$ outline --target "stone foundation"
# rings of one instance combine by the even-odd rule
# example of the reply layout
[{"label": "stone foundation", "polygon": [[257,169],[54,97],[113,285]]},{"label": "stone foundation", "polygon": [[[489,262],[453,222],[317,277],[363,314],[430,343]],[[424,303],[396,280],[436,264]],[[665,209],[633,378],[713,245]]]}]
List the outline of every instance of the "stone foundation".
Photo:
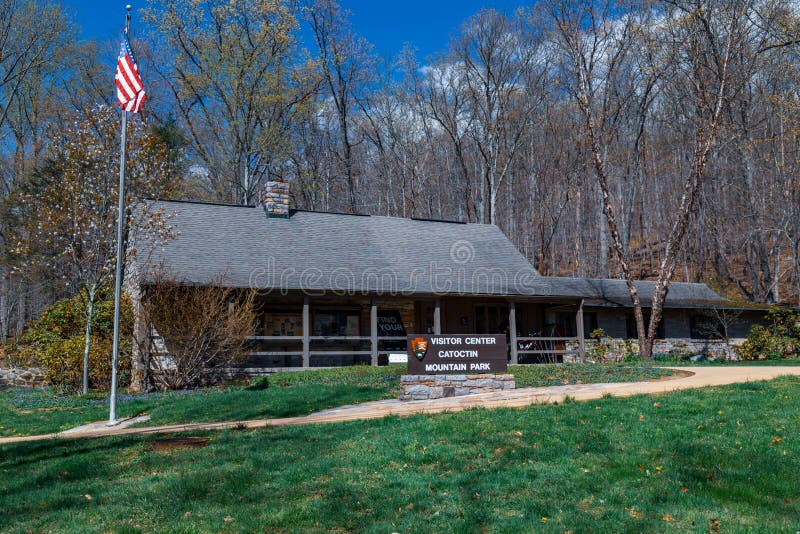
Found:
[{"label": "stone foundation", "polygon": [[400,401],[435,399],[515,389],[515,383],[514,376],[510,374],[479,374],[475,375],[402,375],[401,380]]},{"label": "stone foundation", "polygon": [[0,368],[0,386],[37,387],[43,387],[45,384],[45,374],[43,370],[38,368]]},{"label": "stone foundation", "polygon": [[[740,360],[737,349],[746,340],[742,338],[731,339],[727,342],[720,340],[697,340],[682,338],[655,339],[653,353],[656,357],[661,354],[684,355],[688,358],[697,355],[704,355],[710,359],[733,360]],[[605,338],[600,340],[590,339],[585,340],[586,354],[587,360],[618,361],[626,357],[630,353],[638,354],[639,347],[638,340],[632,339],[627,340],[619,339]],[[569,342],[565,345],[567,350],[577,353],[578,349],[578,342]],[[578,360],[577,356],[569,355],[564,358],[564,362],[573,362]]]}]

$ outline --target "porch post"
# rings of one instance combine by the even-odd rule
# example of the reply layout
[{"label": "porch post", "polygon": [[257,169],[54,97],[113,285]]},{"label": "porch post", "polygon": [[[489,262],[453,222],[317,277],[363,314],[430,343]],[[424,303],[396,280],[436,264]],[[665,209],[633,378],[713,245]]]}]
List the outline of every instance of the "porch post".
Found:
[{"label": "porch post", "polygon": [[309,297],[304,295],[302,314],[302,366],[307,369],[310,365],[310,312]]},{"label": "porch post", "polygon": [[434,335],[441,335],[441,299],[437,298],[436,297],[434,307]]},{"label": "porch post", "polygon": [[581,363],[585,363],[585,353],[584,330],[584,319],[583,312],[584,300],[582,299],[579,304],[576,316],[576,327],[579,346],[579,359]]},{"label": "porch post", "polygon": [[510,339],[511,361],[512,364],[518,364],[518,353],[517,338],[516,315],[515,301],[511,301],[509,304],[509,333]]},{"label": "porch post", "polygon": [[370,330],[371,352],[371,366],[378,366],[378,338],[377,315],[377,301],[376,297],[371,299],[370,322]]}]

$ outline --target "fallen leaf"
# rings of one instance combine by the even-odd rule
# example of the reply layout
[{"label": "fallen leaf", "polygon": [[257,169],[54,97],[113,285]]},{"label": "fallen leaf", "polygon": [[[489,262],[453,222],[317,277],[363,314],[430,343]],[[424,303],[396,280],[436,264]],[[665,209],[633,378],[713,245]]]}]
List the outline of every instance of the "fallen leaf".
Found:
[{"label": "fallen leaf", "polygon": [[230,522],[234,521],[234,518],[230,516],[225,516],[223,519],[224,522]]},{"label": "fallen leaf", "polygon": [[641,519],[644,517],[643,513],[633,508],[632,508],[628,510],[628,511],[631,517],[635,519]]},{"label": "fallen leaf", "polygon": [[662,517],[662,521],[667,522],[671,522],[675,520],[675,518],[670,514],[666,514]]},{"label": "fallen leaf", "polygon": [[780,443],[784,440],[783,439],[779,437],[776,437],[772,439],[772,443],[775,444]]}]

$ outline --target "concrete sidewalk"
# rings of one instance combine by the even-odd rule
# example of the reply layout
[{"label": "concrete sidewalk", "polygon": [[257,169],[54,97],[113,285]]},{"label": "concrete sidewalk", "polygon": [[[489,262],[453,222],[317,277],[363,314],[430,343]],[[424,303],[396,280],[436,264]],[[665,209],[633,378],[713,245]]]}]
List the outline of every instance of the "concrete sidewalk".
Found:
[{"label": "concrete sidewalk", "polygon": [[800,366],[742,366],[714,367],[669,367],[679,372],[677,376],[650,382],[592,384],[528,388],[442,399],[414,401],[385,400],[340,407],[315,413],[305,416],[288,418],[185,424],[132,428],[125,428],[100,426],[85,430],[40,435],[0,438],[0,445],[54,439],[75,439],[142,434],[176,433],[180,432],[240,428],[257,428],[330,423],[381,418],[389,415],[406,416],[424,413],[428,414],[460,411],[472,408],[495,408],[504,407],[517,408],[535,404],[561,402],[568,396],[578,400],[597,399],[607,394],[617,397],[623,397],[641,394],[656,394],[688,389],[770,379],[787,375],[800,376]]}]

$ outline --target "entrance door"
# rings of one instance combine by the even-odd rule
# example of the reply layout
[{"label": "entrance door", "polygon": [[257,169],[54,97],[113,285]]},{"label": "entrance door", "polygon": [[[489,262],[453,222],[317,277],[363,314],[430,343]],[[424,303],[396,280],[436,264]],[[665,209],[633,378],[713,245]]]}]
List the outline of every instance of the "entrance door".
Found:
[{"label": "entrance door", "polygon": [[432,334],[434,331],[434,309],[435,307],[433,303],[424,301],[416,303],[417,326],[418,324],[417,333],[423,333]]},{"label": "entrance door", "polygon": [[508,326],[509,310],[508,306],[496,305],[475,305],[475,326],[476,334],[508,334]]}]

